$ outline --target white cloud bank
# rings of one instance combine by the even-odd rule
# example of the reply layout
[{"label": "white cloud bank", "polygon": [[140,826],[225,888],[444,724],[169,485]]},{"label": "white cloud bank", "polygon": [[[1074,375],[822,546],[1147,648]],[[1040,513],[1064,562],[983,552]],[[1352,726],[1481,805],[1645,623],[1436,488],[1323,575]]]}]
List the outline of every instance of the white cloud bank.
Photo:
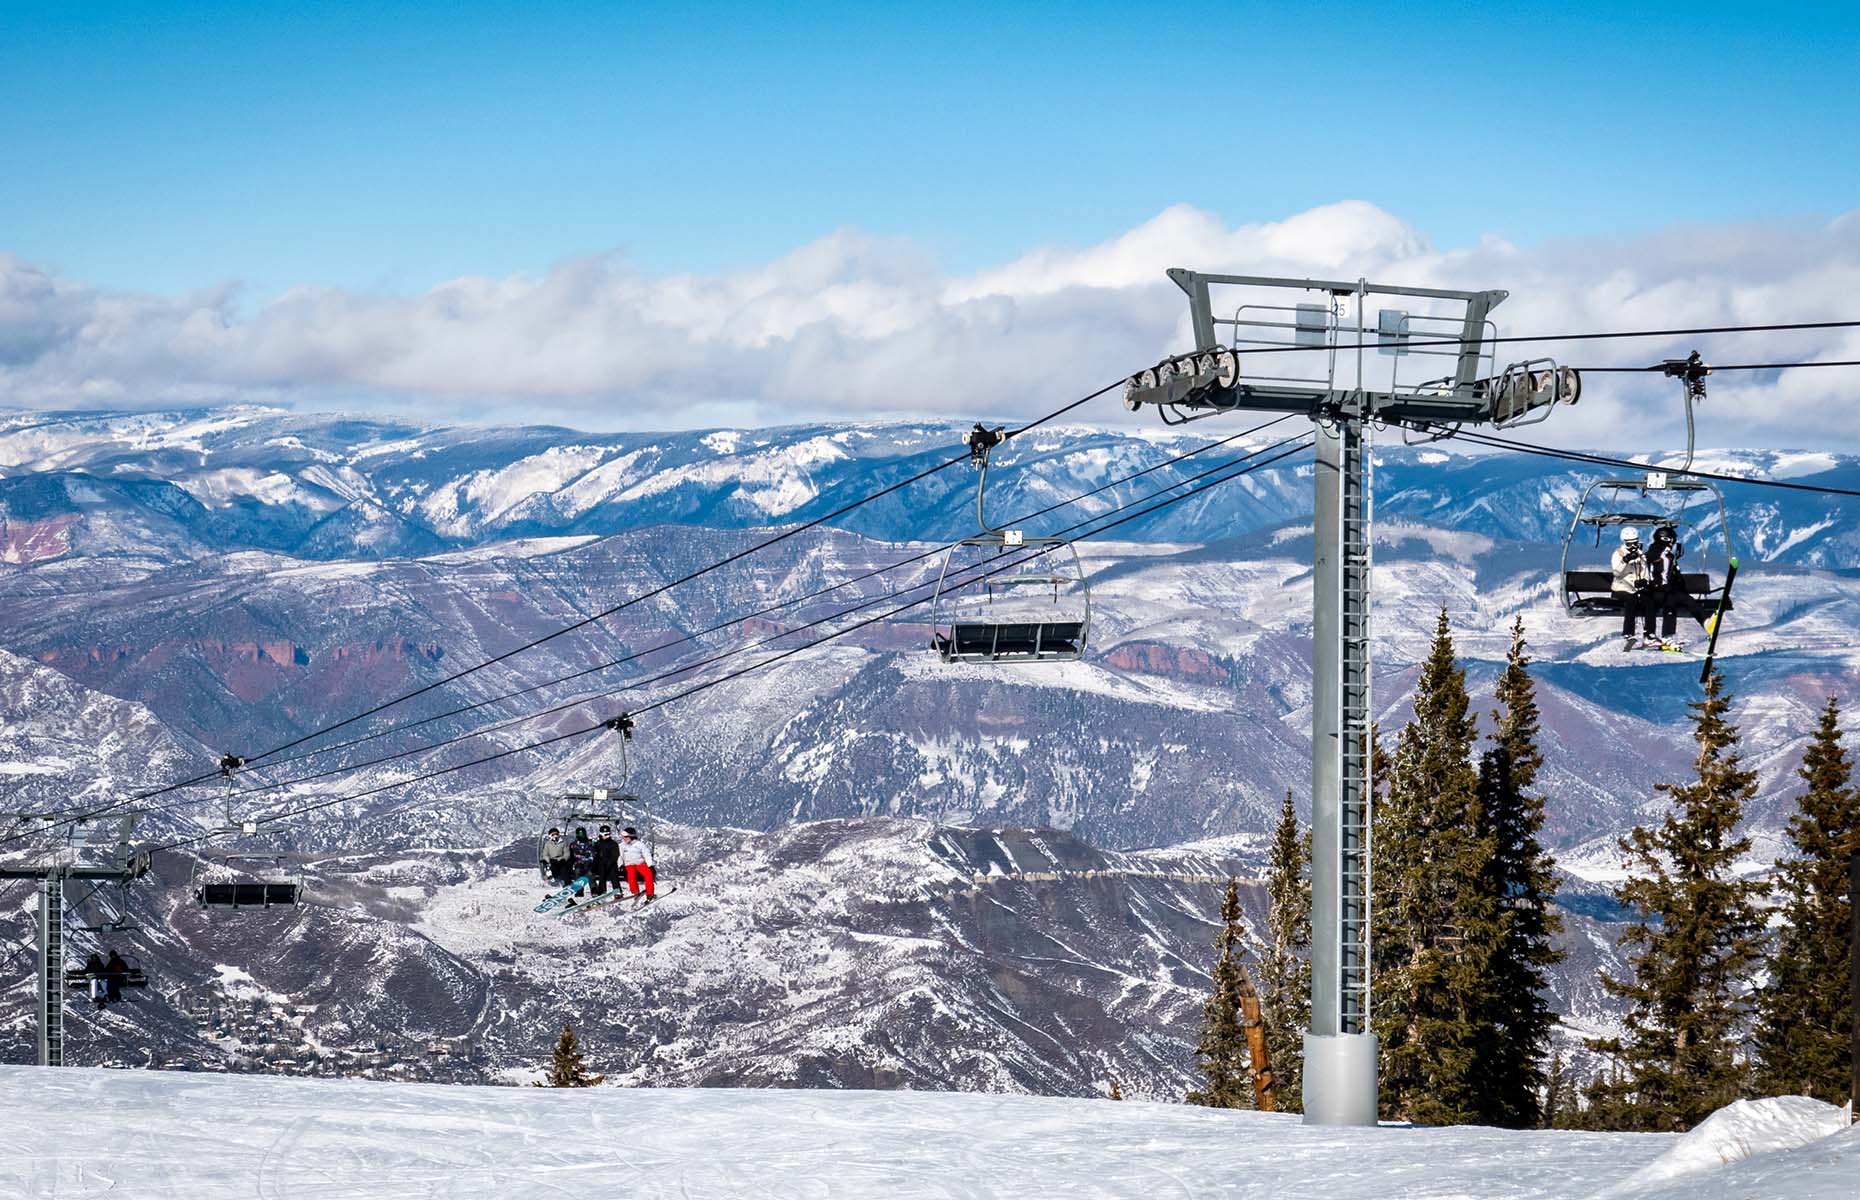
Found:
[{"label": "white cloud bank", "polygon": [[[136,408],[236,401],[400,411],[432,419],[557,420],[592,427],[659,428],[910,416],[1028,415],[1044,411],[1186,345],[1185,305],[1163,268],[1356,278],[1425,286],[1507,288],[1512,298],[1494,314],[1507,334],[1860,318],[1860,213],[1822,224],[1677,227],[1630,239],[1577,239],[1524,248],[1494,240],[1444,252],[1400,219],[1367,203],[1345,201],[1272,222],[1227,227],[1214,215],[1180,205],[1099,246],[1042,249],[973,275],[950,277],[912,243],[841,231],[758,268],[720,276],[646,276],[614,256],[566,261],[538,277],[460,278],[413,296],[301,287],[251,310],[232,286],[173,297],[98,290],[0,254],[0,404],[33,408]],[[1711,445],[1850,446],[1860,442],[1860,369],[1715,377],[1702,440]],[[1670,440],[1678,416],[1673,383],[1612,374],[1592,378],[1579,411],[1558,418],[1555,441]],[[1717,362],[1860,357],[1855,330],[1661,342],[1602,342],[1552,348],[1565,363],[1644,364],[1699,346]],[[1081,418],[1114,421],[1123,411],[1110,399]]]}]

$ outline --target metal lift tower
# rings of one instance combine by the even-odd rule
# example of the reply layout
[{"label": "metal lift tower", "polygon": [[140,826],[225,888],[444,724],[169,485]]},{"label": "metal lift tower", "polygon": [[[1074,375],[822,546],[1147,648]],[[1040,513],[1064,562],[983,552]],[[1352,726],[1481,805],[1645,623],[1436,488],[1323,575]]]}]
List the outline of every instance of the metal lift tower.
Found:
[{"label": "metal lift tower", "polygon": [[1312,949],[1311,1028],[1305,1033],[1304,1104],[1307,1124],[1374,1125],[1378,1114],[1377,1044],[1370,1026],[1371,604],[1372,429],[1376,425],[1417,425],[1436,431],[1474,423],[1508,427],[1541,421],[1557,403],[1574,403],[1581,390],[1577,374],[1545,358],[1496,367],[1489,314],[1509,293],[1399,287],[1371,283],[1207,274],[1172,268],[1168,275],[1188,296],[1196,348],[1130,378],[1124,402],[1133,412],[1152,405],[1172,425],[1235,410],[1304,413],[1315,423]]},{"label": "metal lift tower", "polygon": [[150,854],[133,850],[127,841],[134,818],[124,823],[108,863],[79,862],[79,848],[64,844],[27,862],[0,865],[0,880],[30,879],[37,883],[38,1001],[38,1065],[63,1066],[65,967],[65,885],[67,881],[115,882],[126,886],[147,873],[150,865]]}]

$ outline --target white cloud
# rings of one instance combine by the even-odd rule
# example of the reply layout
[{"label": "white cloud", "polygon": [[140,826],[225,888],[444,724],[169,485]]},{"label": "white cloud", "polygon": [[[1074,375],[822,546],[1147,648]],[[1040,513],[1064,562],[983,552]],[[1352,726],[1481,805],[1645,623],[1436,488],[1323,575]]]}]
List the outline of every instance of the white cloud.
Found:
[{"label": "white cloud", "polygon": [[[103,291],[0,255],[0,402],[23,407],[150,407],[238,400],[397,411],[437,419],[558,420],[587,426],[643,428],[893,417],[1037,414],[1185,344],[1185,303],[1161,273],[1167,267],[1370,279],[1419,285],[1508,288],[1512,298],[1494,314],[1506,334],[1779,322],[1860,316],[1860,213],[1827,223],[1668,228],[1631,239],[1571,239],[1528,248],[1497,241],[1444,251],[1392,214],[1352,200],[1269,222],[1228,227],[1212,214],[1180,205],[1098,246],[1044,248],[968,276],[949,277],[915,244],[841,231],[756,268],[719,276],[648,276],[613,256],[566,261],[537,276],[460,278],[411,297],[305,286],[251,309],[231,286],[174,297]],[[1717,376],[1704,412],[1706,444],[1810,446],[1860,444],[1860,371]],[[1543,434],[1546,440],[1607,445],[1669,443],[1677,427],[1676,384],[1634,376],[1593,376],[1580,407]],[[1639,364],[1700,347],[1716,361],[1860,357],[1860,337],[1849,330],[1715,339],[1589,343],[1536,348],[1580,365]],[[1115,420],[1122,411],[1109,400],[1090,417]]]}]

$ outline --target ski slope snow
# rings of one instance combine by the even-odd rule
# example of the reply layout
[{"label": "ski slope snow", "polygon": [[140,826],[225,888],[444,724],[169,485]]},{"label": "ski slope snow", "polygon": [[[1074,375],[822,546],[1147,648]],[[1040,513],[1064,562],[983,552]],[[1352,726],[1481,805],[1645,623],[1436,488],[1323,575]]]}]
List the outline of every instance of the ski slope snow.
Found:
[{"label": "ski slope snow", "polygon": [[[1743,1160],[1714,1166],[1672,1136],[1446,1128],[1316,1129],[1287,1116],[1215,1111],[1177,1105],[952,1093],[767,1090],[490,1088],[127,1071],[0,1069],[0,1196],[335,1200],[339,1197],[522,1197],[639,1194],[696,1197],[1143,1197],[1148,1200],[1211,1196],[1385,1200],[1389,1198],[1683,1197],[1687,1200],[1852,1200],[1860,1186],[1860,1128],[1803,1141],[1795,1121],[1744,1122]],[[1777,1151],[1751,1138],[1781,1126]],[[1802,1118],[1827,1129],[1829,1105]],[[1677,1149],[1683,1173],[1658,1168]]]}]

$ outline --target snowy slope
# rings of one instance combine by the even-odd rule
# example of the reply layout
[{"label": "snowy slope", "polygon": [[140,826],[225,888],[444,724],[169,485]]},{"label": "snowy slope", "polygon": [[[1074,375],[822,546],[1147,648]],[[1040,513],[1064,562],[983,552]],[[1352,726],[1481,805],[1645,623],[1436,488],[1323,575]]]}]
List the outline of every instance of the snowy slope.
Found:
[{"label": "snowy slope", "polygon": [[1449,1129],[1313,1129],[1284,1117],[1142,1103],[945,1093],[623,1089],[559,1091],[0,1068],[0,1194],[53,1198],[113,1194],[161,1200],[444,1196],[454,1200],[631,1194],[697,1197],[1142,1197],[1149,1200],[1228,1195],[1295,1200],[1587,1198],[1605,1193],[1626,1200],[1683,1195],[1688,1200],[1851,1200],[1860,1170],[1860,1129],[1686,1175],[1683,1180],[1611,1190],[1675,1146],[1670,1136]]}]

